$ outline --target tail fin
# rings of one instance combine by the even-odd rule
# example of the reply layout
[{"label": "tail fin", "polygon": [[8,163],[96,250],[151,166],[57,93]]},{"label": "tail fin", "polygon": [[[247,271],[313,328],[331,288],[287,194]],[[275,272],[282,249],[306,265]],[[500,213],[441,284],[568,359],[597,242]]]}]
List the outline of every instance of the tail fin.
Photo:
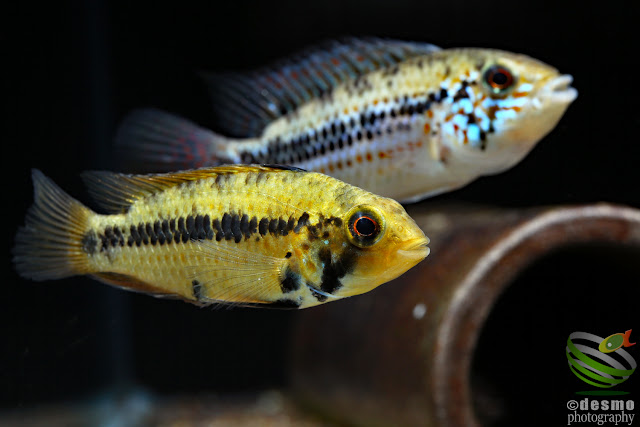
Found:
[{"label": "tail fin", "polygon": [[88,273],[87,255],[83,248],[83,243],[92,211],[68,195],[38,169],[32,169],[32,176],[34,187],[34,203],[28,210],[25,221],[25,226],[19,228],[15,239],[14,256],[13,260],[16,270],[22,277],[38,281],[62,278],[75,275]]},{"label": "tail fin", "polygon": [[116,147],[124,165],[138,172],[162,172],[198,168],[204,166],[213,166],[225,163],[234,163],[229,159],[220,156],[224,154],[221,146],[226,138],[206,129],[202,128],[187,120],[159,110],[151,109],[136,110],[127,116],[121,125],[116,136]]}]

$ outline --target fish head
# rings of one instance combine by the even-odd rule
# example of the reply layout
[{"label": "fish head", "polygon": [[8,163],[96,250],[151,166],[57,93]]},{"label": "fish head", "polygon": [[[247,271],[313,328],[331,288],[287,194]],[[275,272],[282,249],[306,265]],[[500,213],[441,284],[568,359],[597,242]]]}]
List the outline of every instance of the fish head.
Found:
[{"label": "fish head", "polygon": [[364,194],[353,202],[344,206],[339,214],[339,226],[334,228],[329,238],[315,240],[313,262],[318,268],[314,280],[313,273],[308,275],[306,284],[313,287],[313,291],[331,299],[343,298],[368,292],[378,286],[399,276],[423,260],[429,253],[429,240],[400,204],[393,200],[368,193],[358,189]]},{"label": "fish head", "polygon": [[556,68],[527,56],[498,50],[484,49],[455,49],[448,52],[444,62],[448,76],[441,85],[447,92],[447,98],[442,100],[443,110],[440,141],[442,149],[464,163],[480,165],[485,175],[505,170],[519,162],[535,145],[542,138],[554,128],[568,107],[577,98],[577,90],[571,87],[572,76],[559,73]]}]

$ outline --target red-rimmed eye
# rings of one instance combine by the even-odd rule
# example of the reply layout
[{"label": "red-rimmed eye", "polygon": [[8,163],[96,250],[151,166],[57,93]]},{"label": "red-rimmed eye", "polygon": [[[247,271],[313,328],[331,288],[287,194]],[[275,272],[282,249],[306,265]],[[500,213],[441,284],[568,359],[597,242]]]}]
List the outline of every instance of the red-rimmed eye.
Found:
[{"label": "red-rimmed eye", "polygon": [[514,77],[511,71],[504,66],[494,65],[486,70],[483,77],[484,82],[489,89],[496,94],[500,94],[512,87],[515,81]]},{"label": "red-rimmed eye", "polygon": [[365,248],[373,245],[381,239],[384,227],[380,215],[373,209],[367,206],[361,205],[354,209],[350,215],[347,224],[350,241],[357,246]]},{"label": "red-rimmed eye", "polygon": [[375,234],[378,227],[377,222],[371,218],[367,216],[362,216],[357,218],[353,225],[353,229],[358,235],[363,237],[367,237],[371,236]]}]

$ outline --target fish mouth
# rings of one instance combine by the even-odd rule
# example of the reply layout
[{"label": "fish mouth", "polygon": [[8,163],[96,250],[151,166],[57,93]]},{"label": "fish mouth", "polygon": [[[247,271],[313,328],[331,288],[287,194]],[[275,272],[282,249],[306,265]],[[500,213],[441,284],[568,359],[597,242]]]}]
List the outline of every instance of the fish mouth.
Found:
[{"label": "fish mouth", "polygon": [[425,258],[429,255],[431,249],[427,246],[430,241],[426,236],[422,238],[413,239],[405,243],[402,248],[397,251],[398,254],[403,257],[415,260],[421,260]]},{"label": "fish mouth", "polygon": [[576,89],[570,86],[573,81],[573,76],[566,74],[551,79],[545,86],[542,92],[543,96],[555,103],[568,104],[574,101],[577,97],[578,93]]}]

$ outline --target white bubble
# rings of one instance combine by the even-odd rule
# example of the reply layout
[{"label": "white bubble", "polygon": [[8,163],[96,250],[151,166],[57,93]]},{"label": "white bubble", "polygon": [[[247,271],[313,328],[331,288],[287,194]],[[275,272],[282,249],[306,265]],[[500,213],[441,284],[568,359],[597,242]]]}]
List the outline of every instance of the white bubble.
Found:
[{"label": "white bubble", "polygon": [[422,319],[425,315],[427,311],[427,306],[423,303],[419,303],[414,307],[412,312],[413,316],[416,320]]}]

